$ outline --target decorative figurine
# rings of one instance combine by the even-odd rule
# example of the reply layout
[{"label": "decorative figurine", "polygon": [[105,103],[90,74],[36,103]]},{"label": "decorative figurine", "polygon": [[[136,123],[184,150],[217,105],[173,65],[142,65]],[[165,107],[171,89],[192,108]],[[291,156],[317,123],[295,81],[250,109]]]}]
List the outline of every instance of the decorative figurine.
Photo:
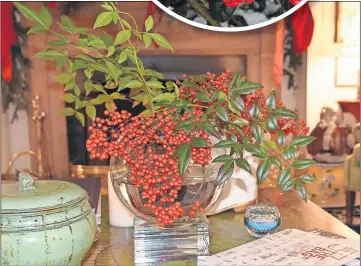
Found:
[{"label": "decorative figurine", "polygon": [[308,152],[312,155],[314,160],[324,163],[342,163],[347,155],[351,153],[354,142],[353,136],[351,133],[351,125],[345,121],[344,115],[339,108],[333,108],[326,106],[322,108],[320,115],[320,121],[311,133],[310,135],[314,136],[316,140],[307,146]]}]

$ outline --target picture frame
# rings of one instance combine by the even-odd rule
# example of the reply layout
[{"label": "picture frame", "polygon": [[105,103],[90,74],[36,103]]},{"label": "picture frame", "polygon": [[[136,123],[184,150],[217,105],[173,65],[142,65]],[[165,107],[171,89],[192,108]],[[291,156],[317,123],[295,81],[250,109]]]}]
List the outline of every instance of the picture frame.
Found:
[{"label": "picture frame", "polygon": [[335,43],[344,43],[347,38],[348,38],[350,34],[349,29],[353,27],[355,16],[359,17],[358,16],[358,12],[360,8],[359,6],[359,2],[335,2],[336,8],[336,17],[335,22],[336,20],[335,31],[335,35],[334,39]]},{"label": "picture frame", "polygon": [[336,58],[335,67],[335,86],[338,87],[357,87],[358,85],[359,80],[360,62],[360,58],[352,57],[338,57]]}]

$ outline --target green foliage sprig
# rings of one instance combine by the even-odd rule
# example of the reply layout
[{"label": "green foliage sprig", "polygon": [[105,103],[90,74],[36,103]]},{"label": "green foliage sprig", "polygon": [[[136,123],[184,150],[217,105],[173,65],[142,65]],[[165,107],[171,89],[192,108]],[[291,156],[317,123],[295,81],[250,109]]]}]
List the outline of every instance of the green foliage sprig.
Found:
[{"label": "green foliage sprig", "polygon": [[[55,35],[57,39],[48,43],[46,49],[40,52],[36,56],[49,61],[55,61],[58,69],[66,67],[66,71],[57,77],[57,81],[65,86],[64,100],[68,103],[72,103],[73,107],[64,108],[63,113],[67,116],[75,116],[84,126],[86,117],[79,110],[85,108],[86,114],[95,119],[96,113],[95,105],[104,104],[109,111],[113,109],[115,99],[128,99],[120,92],[126,88],[131,88],[131,100],[141,102],[150,108],[150,112],[154,111],[153,99],[160,96],[164,87],[158,80],[163,78],[162,74],[150,69],[145,69],[138,55],[138,50],[133,43],[132,37],[143,42],[146,49],[154,42],[159,46],[173,51],[172,45],[160,34],[151,32],[154,23],[151,15],[145,20],[145,32],[140,31],[134,18],[128,13],[120,11],[113,2],[105,2],[101,5],[105,11],[97,16],[93,29],[107,26],[112,23],[120,26],[121,30],[116,34],[115,39],[105,32],[100,36],[91,33],[91,29],[76,26],[68,16],[63,15],[57,24],[63,32],[54,31],[53,19],[46,7],[42,7],[40,14],[25,5],[18,2],[13,3],[27,19],[37,24],[28,31],[28,34],[41,33],[47,33]],[[87,78],[84,83],[85,97],[81,95],[80,87],[76,82],[76,76],[81,70]],[[104,83],[96,82],[92,80],[95,70],[104,74]],[[78,47],[79,54],[72,56],[68,56],[68,45]],[[93,90],[100,93],[95,99],[87,97]],[[109,89],[113,89],[117,88],[116,92],[108,93]],[[69,38],[74,35],[79,38]]]}]

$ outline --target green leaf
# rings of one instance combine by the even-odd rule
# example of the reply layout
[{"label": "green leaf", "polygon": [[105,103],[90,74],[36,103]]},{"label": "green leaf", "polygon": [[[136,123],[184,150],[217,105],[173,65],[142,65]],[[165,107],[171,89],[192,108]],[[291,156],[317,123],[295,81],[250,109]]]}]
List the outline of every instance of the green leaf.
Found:
[{"label": "green leaf", "polygon": [[156,80],[148,80],[150,81],[146,81],[147,86],[151,88],[155,88],[162,89],[164,88],[164,85],[160,82]]},{"label": "green leaf", "polygon": [[262,151],[258,144],[245,143],[245,148],[247,152],[249,152],[253,155],[262,155]]},{"label": "green leaf", "polygon": [[59,40],[55,40],[48,43],[47,45],[51,47],[54,46],[63,46],[67,44],[68,44],[68,42],[64,40],[60,39]]},{"label": "green leaf", "polygon": [[293,188],[294,187],[296,182],[295,179],[290,179],[284,184],[283,189],[284,193],[285,192]]},{"label": "green leaf", "polygon": [[272,130],[275,131],[278,129],[278,124],[277,119],[273,116],[269,115],[266,120],[267,127]]},{"label": "green leaf", "polygon": [[78,98],[80,96],[81,92],[79,87],[77,86],[75,86],[74,91],[75,94]]},{"label": "green leaf", "polygon": [[232,98],[231,101],[231,102],[239,111],[244,113],[245,111],[246,113],[246,110],[244,102],[242,98],[241,97],[237,97],[233,100]]},{"label": "green leaf", "polygon": [[263,140],[263,144],[269,149],[277,150],[277,145],[274,141],[270,140]]},{"label": "green leaf", "polygon": [[94,118],[95,118],[96,114],[96,107],[95,109],[94,105],[90,104],[87,104],[85,111],[86,109],[86,113],[89,117]]},{"label": "green leaf", "polygon": [[42,51],[36,54],[35,56],[46,60],[56,60],[60,58],[58,57],[62,57],[66,56],[62,53],[58,51],[54,50],[45,50],[47,51]]},{"label": "green leaf", "polygon": [[164,101],[173,102],[175,98],[175,95],[170,93],[163,93],[161,94],[160,94],[152,99],[152,101],[158,102],[160,101]]},{"label": "green leaf", "polygon": [[125,20],[124,19],[120,19],[120,20],[126,28],[131,29],[131,25]]},{"label": "green leaf", "polygon": [[235,72],[233,76],[229,83],[228,87],[229,91],[232,91],[240,77],[240,73],[239,72]]},{"label": "green leaf", "polygon": [[94,105],[103,104],[105,100],[105,96],[104,98],[105,95],[99,95],[95,98],[90,100],[90,103]]},{"label": "green leaf", "polygon": [[214,124],[208,123],[199,123],[198,126],[200,128],[206,133],[213,136],[217,138],[220,138],[220,135],[216,128],[212,125]]},{"label": "green leaf", "polygon": [[296,147],[292,145],[290,146],[289,147],[289,152],[291,157],[293,158],[297,158],[298,154],[297,153]]},{"label": "green leaf", "polygon": [[308,159],[297,159],[297,161],[296,159],[292,165],[294,168],[299,169],[304,169],[316,163],[314,160]]},{"label": "green leaf", "polygon": [[214,148],[230,148],[234,146],[236,144],[233,141],[229,140],[222,140],[220,141],[214,145]]},{"label": "green leaf", "polygon": [[73,108],[67,107],[62,109],[62,113],[66,116],[71,116],[75,114],[75,110]]},{"label": "green leaf", "polygon": [[109,11],[113,11],[113,9],[111,5],[107,4],[102,4],[104,5],[100,5],[106,10]]},{"label": "green leaf", "polygon": [[234,170],[234,162],[229,162],[231,163],[226,163],[222,165],[219,169],[217,177],[217,184],[222,184],[228,180],[233,174]]},{"label": "green leaf", "polygon": [[269,95],[266,100],[266,106],[269,111],[274,109],[275,107],[276,109],[276,94],[274,90],[272,90],[272,91]]},{"label": "green leaf", "polygon": [[81,55],[77,55],[76,57],[77,59],[81,59],[87,62],[96,64],[97,63],[95,59],[87,55],[83,54]]},{"label": "green leaf", "polygon": [[118,61],[116,61],[120,64],[124,62],[128,59],[127,53],[123,52],[118,56]]},{"label": "green leaf", "polygon": [[24,15],[28,20],[36,22],[41,25],[45,27],[46,27],[46,25],[38,15],[35,11],[29,8],[25,5],[20,3],[21,2],[14,2],[12,3],[16,6],[20,13]]},{"label": "green leaf", "polygon": [[99,14],[96,20],[93,28],[96,29],[94,28],[102,27],[107,25],[112,22],[113,11],[111,12],[103,12]]},{"label": "green leaf", "polygon": [[65,56],[61,57],[60,57],[57,59],[57,63],[56,68],[59,69],[66,65],[68,62],[68,58]]},{"label": "green leaf", "polygon": [[71,70],[72,72],[77,71],[77,70],[86,68],[87,66],[86,62],[85,62],[81,60],[76,59],[73,63],[71,67]]},{"label": "green leaf", "polygon": [[277,181],[277,188],[283,187],[289,180],[290,178],[291,172],[290,168],[285,168],[287,169],[282,170],[279,175]]},{"label": "green leaf", "polygon": [[290,118],[297,119],[297,115],[292,111],[288,109],[281,107],[277,107],[279,108],[274,109],[272,112],[273,115],[279,118]]},{"label": "green leaf", "polygon": [[235,161],[236,164],[239,168],[244,170],[250,173],[251,175],[252,173],[251,168],[247,160],[246,160],[242,158],[237,158]]},{"label": "green leaf", "polygon": [[132,80],[130,81],[126,84],[125,84],[123,88],[130,88],[130,89],[142,87],[143,85],[143,83],[137,80]]},{"label": "green leaf", "polygon": [[312,136],[296,136],[294,140],[292,142],[293,145],[300,146],[304,146],[309,144],[315,140],[316,138]]},{"label": "green leaf", "polygon": [[85,118],[83,114],[79,112],[77,112],[76,111],[75,116],[80,122],[83,127],[84,127],[85,123]]},{"label": "green leaf", "polygon": [[252,124],[251,127],[252,134],[254,138],[255,138],[257,142],[261,142],[263,138],[263,131],[259,125],[257,124]]},{"label": "green leaf", "polygon": [[148,48],[150,46],[152,39],[150,35],[146,33],[144,34],[143,35],[143,42],[146,48]]},{"label": "green leaf", "polygon": [[231,138],[233,142],[237,142],[237,138],[235,134],[233,132],[231,135]]},{"label": "green leaf", "polygon": [[264,87],[260,84],[251,82],[244,82],[241,86],[234,89],[234,90],[232,91],[237,92],[242,95],[246,95],[251,93]]},{"label": "green leaf", "polygon": [[147,32],[151,30],[152,29],[154,24],[153,17],[150,15],[145,21],[145,28]]},{"label": "green leaf", "polygon": [[238,108],[235,108],[231,102],[228,102],[228,106],[229,110],[236,114],[237,116],[241,116],[240,112],[236,109]]},{"label": "green leaf", "polygon": [[75,33],[82,34],[84,34],[88,32],[90,30],[88,28],[82,27],[78,27],[75,29]]},{"label": "green leaf", "polygon": [[296,191],[303,200],[307,202],[307,193],[303,183],[298,180],[296,182]]},{"label": "green leaf", "polygon": [[67,73],[61,73],[60,75],[56,77],[57,82],[61,84],[66,84],[73,79],[73,76]]},{"label": "green leaf", "polygon": [[100,39],[99,38],[97,39],[91,40],[88,44],[88,46],[90,46],[98,48],[106,48],[106,46],[104,42]]},{"label": "green leaf", "polygon": [[115,50],[115,47],[113,46],[109,46],[108,48],[108,52],[106,57],[108,57],[114,54]]},{"label": "green leaf", "polygon": [[40,13],[40,18],[43,23],[44,23],[47,28],[48,28],[52,25],[53,21],[53,19],[47,8],[44,6],[43,6]]},{"label": "green leaf", "polygon": [[119,67],[115,65],[111,62],[107,61],[105,61],[105,65],[108,71],[108,72],[114,81],[117,81],[119,76],[123,73],[122,72],[121,69],[117,68]]},{"label": "green leaf", "polygon": [[284,132],[280,131],[278,134],[277,141],[280,145],[283,145],[285,143],[286,139],[286,137]]},{"label": "green leaf", "polygon": [[117,99],[121,99],[121,100],[125,99],[125,96],[124,95],[117,92],[113,92],[110,96],[113,100]]},{"label": "green leaf", "polygon": [[315,178],[309,175],[303,175],[298,178],[304,183],[311,183],[315,181]]},{"label": "green leaf", "polygon": [[63,98],[65,102],[70,103],[74,102],[76,98],[76,96],[72,94],[68,93],[64,94]]},{"label": "green leaf", "polygon": [[232,156],[228,155],[221,155],[219,156],[212,160],[214,161],[212,161],[213,163],[218,162],[224,162],[224,163],[233,161],[235,159]]},{"label": "green leaf", "polygon": [[221,106],[217,106],[216,109],[216,114],[218,118],[225,122],[228,122],[229,120],[229,119],[226,109]]},{"label": "green leaf", "polygon": [[208,95],[209,94],[202,92],[200,92],[195,95],[195,99],[202,102],[210,102],[211,100]]},{"label": "green leaf", "polygon": [[288,160],[292,158],[292,155],[289,149],[289,147],[285,147],[283,151],[283,157],[287,160]]},{"label": "green leaf", "polygon": [[201,137],[196,137],[191,140],[191,146],[194,147],[198,148],[205,147],[210,147],[212,146],[210,142],[205,139]]},{"label": "green leaf", "polygon": [[279,158],[275,156],[271,156],[269,157],[271,164],[272,164],[277,167],[277,168],[282,169],[282,164]]},{"label": "green leaf", "polygon": [[34,33],[44,33],[48,31],[48,29],[44,26],[40,24],[39,24],[35,26],[30,29],[27,33],[27,35]]},{"label": "green leaf", "polygon": [[[191,158],[191,148],[189,143],[182,143],[179,148],[176,150],[178,159],[178,169],[181,176],[185,176],[184,175],[189,165]],[[177,151],[179,149],[178,153]]]},{"label": "green leaf", "polygon": [[220,91],[219,90],[215,90],[211,96],[211,100],[217,100],[220,94]]},{"label": "green leaf", "polygon": [[75,33],[76,27],[73,23],[71,19],[67,16],[66,15],[62,15],[61,18],[61,20],[60,25],[63,27],[61,27],[65,32],[74,33]]},{"label": "green leaf", "polygon": [[265,180],[268,175],[270,171],[270,165],[269,160],[265,160],[259,165],[256,172],[257,182],[259,184],[260,184]]},{"label": "green leaf", "polygon": [[251,117],[256,118],[259,116],[259,106],[257,101],[255,101],[251,107],[249,111],[249,112],[251,116]]},{"label": "green leaf", "polygon": [[234,122],[233,120],[233,124],[241,125],[242,126],[249,125],[249,121],[240,117],[241,118],[237,118]]},{"label": "green leaf", "polygon": [[129,40],[131,36],[131,30],[123,30],[119,32],[116,37],[114,43],[114,45],[118,45],[125,42]]},{"label": "green leaf", "polygon": [[173,53],[174,51],[172,47],[166,39],[161,35],[157,33],[148,33],[150,34],[152,39],[160,46],[167,49],[171,50]]}]

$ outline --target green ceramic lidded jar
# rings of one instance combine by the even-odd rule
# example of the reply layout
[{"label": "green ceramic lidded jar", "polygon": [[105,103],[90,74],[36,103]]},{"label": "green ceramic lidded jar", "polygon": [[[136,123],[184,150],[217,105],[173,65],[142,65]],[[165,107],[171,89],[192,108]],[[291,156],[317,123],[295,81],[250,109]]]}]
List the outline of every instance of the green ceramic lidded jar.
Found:
[{"label": "green ceramic lidded jar", "polygon": [[93,243],[96,230],[96,219],[89,203],[86,191],[74,184],[65,181],[43,180],[33,181],[29,174],[20,174],[18,182],[2,184],[1,205],[1,255],[2,265],[22,265],[80,265],[81,261]]}]

